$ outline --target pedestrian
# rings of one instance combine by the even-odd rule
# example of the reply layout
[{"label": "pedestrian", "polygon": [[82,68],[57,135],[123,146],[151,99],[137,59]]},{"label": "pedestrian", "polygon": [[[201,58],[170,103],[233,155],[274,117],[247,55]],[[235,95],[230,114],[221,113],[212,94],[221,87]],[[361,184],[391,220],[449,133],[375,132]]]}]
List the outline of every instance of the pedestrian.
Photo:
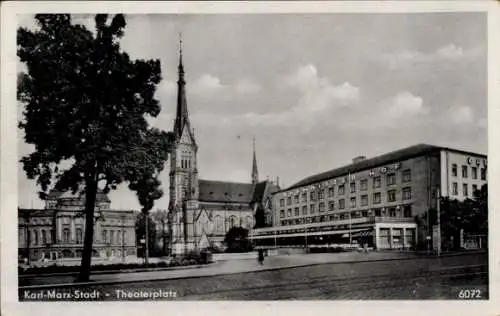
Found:
[{"label": "pedestrian", "polygon": [[262,266],[264,259],[264,251],[261,249],[259,249],[258,252],[258,261]]}]

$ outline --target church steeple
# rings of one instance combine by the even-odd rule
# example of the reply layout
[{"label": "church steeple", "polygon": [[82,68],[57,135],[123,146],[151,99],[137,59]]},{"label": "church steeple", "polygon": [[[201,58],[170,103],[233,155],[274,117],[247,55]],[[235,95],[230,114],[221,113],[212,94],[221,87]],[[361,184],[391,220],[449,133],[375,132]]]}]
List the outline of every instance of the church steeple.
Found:
[{"label": "church steeple", "polygon": [[255,185],[257,184],[258,180],[258,172],[256,155],[255,144],[255,138],[253,138],[253,161],[251,179],[252,177],[252,184]]},{"label": "church steeple", "polygon": [[177,103],[177,109],[175,122],[174,127],[174,131],[176,138],[180,138],[185,126],[187,125],[189,132],[190,130],[189,116],[188,114],[185,87],[184,70],[182,57],[182,39],[179,33],[179,56],[178,75],[179,77],[177,82],[178,86]]}]

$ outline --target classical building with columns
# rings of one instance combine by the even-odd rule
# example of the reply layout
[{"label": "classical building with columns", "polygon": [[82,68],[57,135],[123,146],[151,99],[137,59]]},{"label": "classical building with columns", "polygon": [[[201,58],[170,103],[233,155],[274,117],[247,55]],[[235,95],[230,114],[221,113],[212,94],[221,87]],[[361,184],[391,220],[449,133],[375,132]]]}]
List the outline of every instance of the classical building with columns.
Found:
[{"label": "classical building with columns", "polygon": [[[85,219],[84,215],[85,199],[67,192],[51,191],[45,203],[45,209],[18,209],[19,255],[34,260],[46,259],[53,260],[73,258],[75,259],[81,257],[85,230]],[[96,201],[93,249],[93,256],[98,258],[121,259],[128,257],[136,257],[137,252],[136,247],[135,222],[138,211],[126,210],[110,210],[110,201],[104,193],[98,193]]]},{"label": "classical building with columns", "polygon": [[473,197],[473,193],[487,183],[487,155],[455,149],[423,144],[419,144],[367,159],[363,156],[354,158],[351,164],[308,177],[274,194],[273,199],[273,227],[256,229],[251,236],[256,244],[264,247],[275,246],[293,246],[324,247],[339,244],[367,244],[377,249],[412,248],[419,244],[436,245],[436,223],[429,223],[429,211],[436,209],[438,196],[462,200]]},{"label": "classical building with columns", "polygon": [[171,234],[169,249],[171,254],[178,255],[183,255],[191,251],[195,251],[213,247],[223,247],[224,236],[233,227],[241,227],[251,230],[255,225],[255,215],[259,210],[270,221],[271,194],[279,190],[278,184],[269,180],[259,181],[256,155],[254,142],[252,169],[249,173],[249,182],[233,182],[199,179],[199,174],[197,157],[198,147],[189,117],[185,87],[186,83],[181,49],[178,70],[178,93],[176,109],[176,116],[173,129],[175,140],[170,157],[169,218],[169,230]]}]

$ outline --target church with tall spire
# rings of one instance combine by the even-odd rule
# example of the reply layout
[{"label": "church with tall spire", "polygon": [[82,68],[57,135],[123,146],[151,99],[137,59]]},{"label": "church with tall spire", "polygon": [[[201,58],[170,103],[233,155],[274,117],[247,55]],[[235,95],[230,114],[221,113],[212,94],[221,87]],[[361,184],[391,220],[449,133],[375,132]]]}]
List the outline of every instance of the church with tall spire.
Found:
[{"label": "church with tall spire", "polygon": [[246,183],[199,179],[197,159],[198,148],[189,115],[187,102],[185,74],[183,60],[182,42],[180,38],[177,93],[176,115],[173,128],[174,142],[170,157],[169,190],[169,229],[171,233],[169,249],[170,253],[181,256],[194,251],[199,251],[203,249],[224,249],[224,239],[227,232],[234,227],[242,227],[248,229],[270,225],[271,215],[271,195],[279,190],[278,185],[269,180],[259,181],[255,143],[255,137],[253,141],[253,158],[251,172],[249,169],[250,182]]}]

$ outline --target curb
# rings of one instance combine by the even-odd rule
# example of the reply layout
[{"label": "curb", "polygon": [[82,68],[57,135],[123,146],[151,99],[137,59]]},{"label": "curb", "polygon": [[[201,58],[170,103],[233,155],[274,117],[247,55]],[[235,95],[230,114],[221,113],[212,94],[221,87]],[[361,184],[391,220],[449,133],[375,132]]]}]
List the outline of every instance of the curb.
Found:
[{"label": "curb", "polygon": [[[326,262],[314,263],[294,265],[295,266],[276,267],[272,267],[249,271],[230,272],[210,274],[197,276],[178,276],[163,278],[157,278],[141,280],[122,280],[106,281],[84,282],[71,283],[51,284],[37,285],[19,286],[18,290],[40,289],[57,287],[60,288],[68,288],[82,286],[90,286],[105,285],[120,284],[135,283],[148,282],[163,281],[183,279],[189,279],[207,277],[213,277],[223,275],[243,274],[267,271],[271,271],[304,267],[311,266],[338,264],[349,264],[375,262],[394,261],[416,260],[427,259],[430,257],[426,256],[427,257],[415,257],[380,259],[358,261]],[[437,259],[439,257],[433,257]]]},{"label": "curb", "polygon": [[[186,266],[167,267],[157,268],[150,268],[134,269],[112,270],[105,270],[91,271],[91,275],[110,274],[128,273],[143,272],[147,272],[164,271],[175,270],[194,269],[201,268],[209,265],[213,263],[196,265]],[[59,272],[61,273],[41,274],[20,274],[18,278],[34,278],[40,277],[63,276],[71,276],[78,275],[79,272]]]}]

